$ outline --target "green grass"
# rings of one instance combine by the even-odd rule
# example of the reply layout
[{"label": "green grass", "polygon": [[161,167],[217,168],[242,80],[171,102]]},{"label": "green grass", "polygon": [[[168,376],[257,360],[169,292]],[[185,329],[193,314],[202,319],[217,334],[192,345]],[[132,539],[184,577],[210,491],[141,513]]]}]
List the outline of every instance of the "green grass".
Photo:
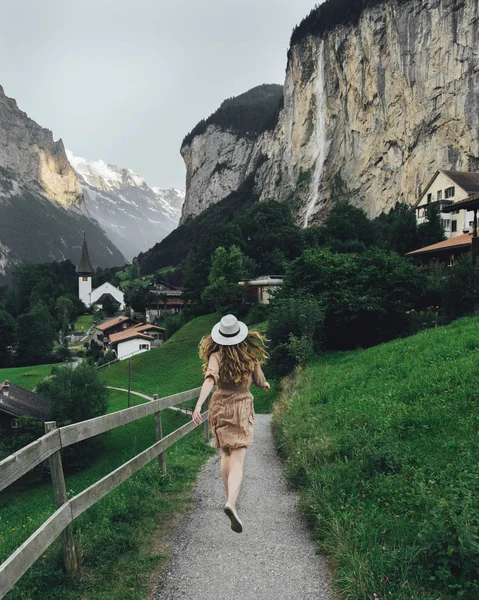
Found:
[{"label": "green grass", "polygon": [[33,390],[37,384],[50,374],[53,367],[59,365],[57,364],[48,364],[26,367],[4,368],[0,370],[0,382],[8,380],[29,390]]},{"label": "green grass", "polygon": [[[148,595],[147,575],[166,562],[167,557],[152,551],[151,546],[158,528],[176,511],[185,511],[190,500],[189,491],[204,461],[214,451],[203,443],[201,426],[167,451],[167,476],[160,475],[157,460],[153,461],[91,508],[74,522],[74,536],[82,557],[82,574],[73,580],[66,576],[61,568],[61,553],[59,541],[55,542],[24,576],[7,596],[7,600],[33,598],[42,600],[100,598],[107,600],[120,599],[136,600]],[[37,473],[30,473],[0,495],[0,563],[10,554],[45,520],[55,511],[50,482]],[[150,416],[103,434],[94,465],[82,471],[66,475],[66,484],[69,496],[78,493],[156,441],[154,415]],[[166,410],[162,415],[163,430],[166,435],[191,419],[175,411]],[[109,412],[125,408],[127,396],[123,392],[110,391]],[[132,405],[142,402],[140,398],[131,396]]]},{"label": "green grass", "polygon": [[285,462],[285,471],[289,482],[300,491],[301,507],[313,527],[319,548],[331,555],[335,566],[335,582],[343,600],[370,600],[375,593],[379,599],[410,600],[476,600],[479,596],[479,462],[479,369],[479,318],[465,318],[452,324],[365,350],[317,356],[297,378],[292,398],[285,393],[275,407],[273,426],[278,449]]},{"label": "green grass", "polygon": [[86,314],[84,315],[80,315],[77,319],[74,326],[74,332],[83,332],[86,334],[88,330],[93,324],[94,314]]}]

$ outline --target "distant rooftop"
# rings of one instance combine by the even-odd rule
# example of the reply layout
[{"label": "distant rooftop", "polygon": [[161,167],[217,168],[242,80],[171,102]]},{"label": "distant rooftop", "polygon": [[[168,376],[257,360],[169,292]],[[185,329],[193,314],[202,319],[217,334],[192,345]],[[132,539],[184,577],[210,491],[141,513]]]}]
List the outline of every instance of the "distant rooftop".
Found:
[{"label": "distant rooftop", "polygon": [[24,414],[28,414],[40,420],[45,420],[48,416],[50,405],[49,400],[37,394],[10,382],[6,381],[0,384],[0,410],[9,414],[15,417],[19,417]]}]

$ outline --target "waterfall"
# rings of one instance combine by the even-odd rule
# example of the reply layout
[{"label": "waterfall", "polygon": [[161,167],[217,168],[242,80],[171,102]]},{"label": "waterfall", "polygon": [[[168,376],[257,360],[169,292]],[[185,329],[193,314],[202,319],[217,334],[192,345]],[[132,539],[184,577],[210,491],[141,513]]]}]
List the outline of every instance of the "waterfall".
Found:
[{"label": "waterfall", "polygon": [[305,218],[304,227],[307,227],[313,210],[317,203],[319,198],[319,187],[321,182],[324,164],[326,156],[326,136],[325,113],[324,57],[324,40],[321,40],[319,51],[316,84],[316,135],[317,155],[311,189],[311,197],[308,203]]}]

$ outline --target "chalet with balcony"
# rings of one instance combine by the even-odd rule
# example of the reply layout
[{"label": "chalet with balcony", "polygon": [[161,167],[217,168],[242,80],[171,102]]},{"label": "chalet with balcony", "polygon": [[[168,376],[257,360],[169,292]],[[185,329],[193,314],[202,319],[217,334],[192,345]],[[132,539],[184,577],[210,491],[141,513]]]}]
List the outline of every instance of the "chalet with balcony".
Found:
[{"label": "chalet with balcony", "polygon": [[441,220],[447,238],[456,238],[469,232],[473,222],[473,213],[465,207],[459,207],[452,209],[450,207],[479,193],[479,172],[466,172],[452,171],[440,169],[434,174],[421,195],[416,205],[416,216],[418,224],[422,223],[427,220],[427,211],[430,206],[439,206]]},{"label": "chalet with balcony", "polygon": [[452,266],[456,265],[461,256],[467,253],[471,253],[473,262],[475,263],[479,254],[478,217],[479,205],[479,193],[467,197],[442,208],[445,215],[467,214],[472,219],[469,223],[468,231],[440,242],[412,251],[407,254],[423,265],[427,265],[432,261],[436,261],[444,264],[448,266]]},{"label": "chalet with balcony", "polygon": [[158,321],[166,316],[177,314],[183,311],[184,307],[183,289],[175,287],[162,280],[150,283],[151,300],[147,303],[146,310],[146,322],[153,323]]}]

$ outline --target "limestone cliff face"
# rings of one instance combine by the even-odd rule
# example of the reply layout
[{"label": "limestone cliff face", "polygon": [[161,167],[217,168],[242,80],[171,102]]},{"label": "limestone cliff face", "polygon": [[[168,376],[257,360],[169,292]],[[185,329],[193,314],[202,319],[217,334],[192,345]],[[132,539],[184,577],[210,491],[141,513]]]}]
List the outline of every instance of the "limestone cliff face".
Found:
[{"label": "limestone cliff face", "polygon": [[189,216],[195,216],[199,214],[206,208],[224,198],[231,192],[237,189],[249,174],[255,171],[264,145],[264,134],[257,139],[245,138],[230,132],[226,132],[216,125],[209,125],[205,132],[194,137],[191,143],[182,147],[181,152],[187,169],[186,180],[186,196],[182,211],[180,224]]},{"label": "limestone cliff face", "polygon": [[252,156],[265,156],[256,171],[256,182],[262,198],[283,199],[295,193],[298,200],[298,222],[305,225],[321,221],[331,204],[332,198],[340,194],[374,216],[402,201],[413,204],[437,168],[479,171],[479,9],[477,0],[388,0],[364,11],[357,24],[338,26],[319,36],[307,36],[291,48],[284,87],[284,105],[274,132],[264,134],[252,146],[224,132],[208,130],[183,150],[188,172],[184,214],[190,213],[190,201],[198,209],[220,200],[252,170]]},{"label": "limestone cliff face", "polygon": [[61,205],[65,208],[81,208],[82,200],[82,193],[80,185],[72,167],[68,161],[62,139],[55,142],[51,131],[40,126],[19,109],[15,100],[7,97],[0,85],[0,166],[4,169],[13,173],[16,183],[21,187],[43,195],[51,201]]}]

